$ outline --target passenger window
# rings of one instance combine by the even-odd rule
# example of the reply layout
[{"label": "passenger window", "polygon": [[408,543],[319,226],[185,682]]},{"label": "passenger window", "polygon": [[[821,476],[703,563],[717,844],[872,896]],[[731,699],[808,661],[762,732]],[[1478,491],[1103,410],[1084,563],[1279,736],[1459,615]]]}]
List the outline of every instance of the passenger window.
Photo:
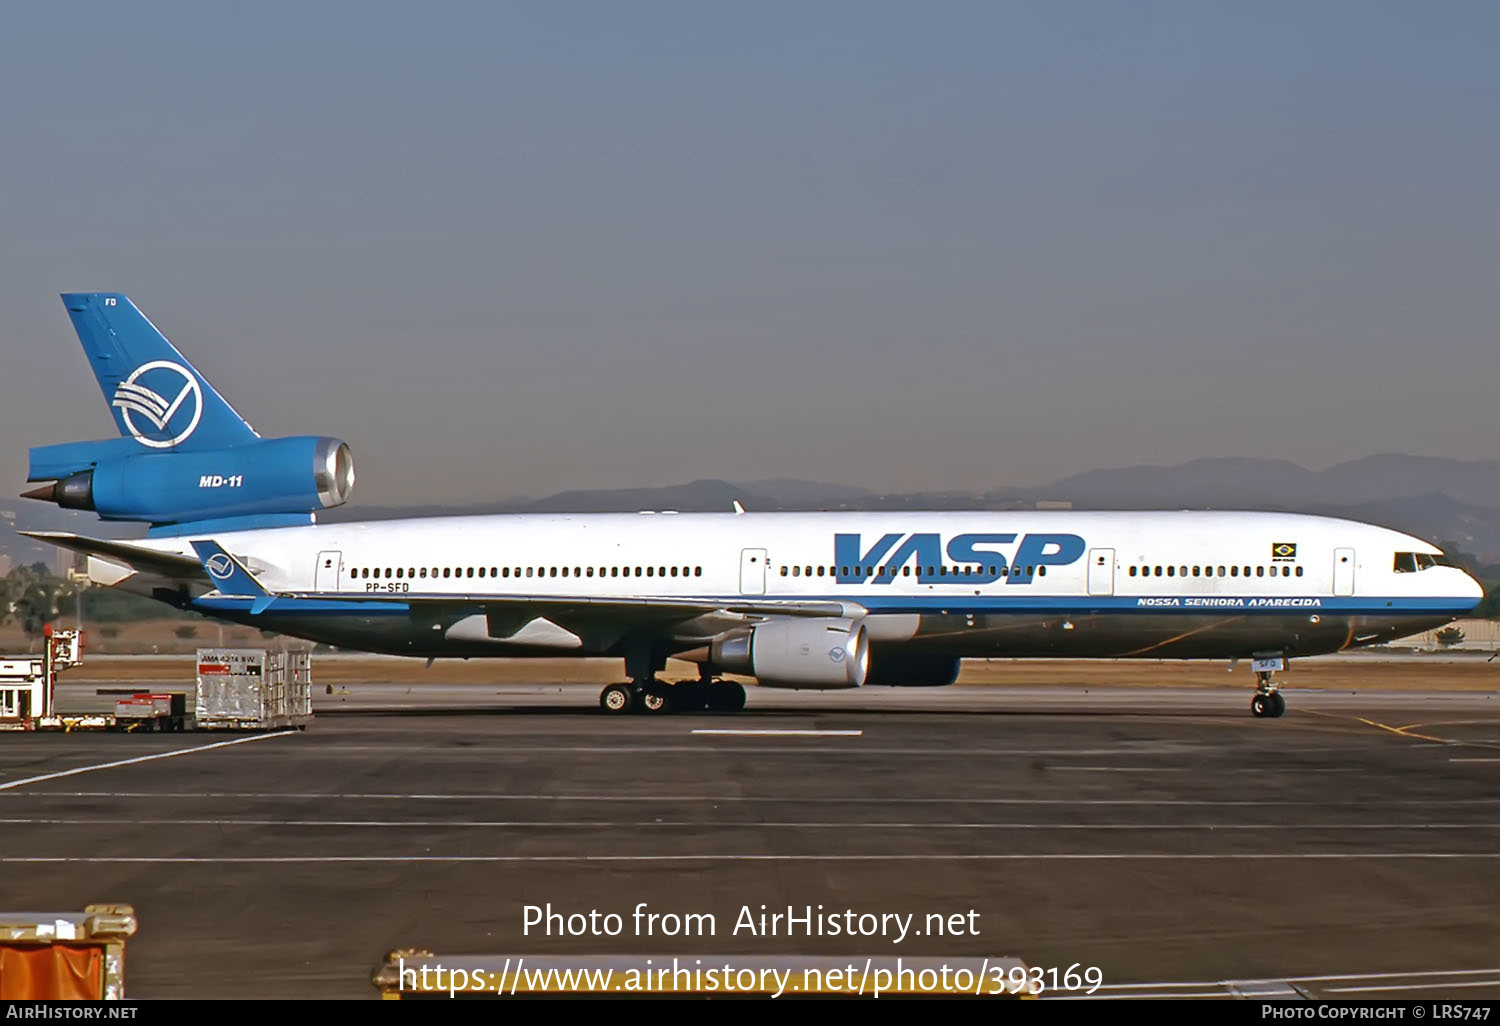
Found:
[{"label": "passenger window", "polygon": [[670,568],[670,576],[674,577],[678,576],[679,569],[676,565]]},{"label": "passenger window", "polygon": [[549,567],[549,576],[555,578],[559,575],[559,568],[555,567]]},{"label": "passenger window", "polygon": [[902,566],[902,575],[908,577],[911,575],[911,569],[910,565]]},{"label": "passenger window", "polygon": [[825,576],[825,568],[821,565],[817,567],[817,576],[821,577]]},{"label": "passenger window", "polygon": [[1289,577],[1291,572],[1291,567],[1283,565],[1282,570],[1281,577]]},{"label": "passenger window", "polygon": [[475,575],[475,567],[468,567],[466,571],[466,576],[472,579]]},{"label": "passenger window", "polygon": [[785,577],[789,576],[789,568],[784,565],[780,567],[780,576]]},{"label": "passenger window", "polygon": [[1304,576],[1304,568],[1300,565],[1295,568],[1295,576],[1300,577]]},{"label": "passenger window", "polygon": [[1265,571],[1264,566],[1256,566],[1256,577],[1264,577]]},{"label": "passenger window", "polygon": [[[800,577],[800,566],[793,566],[791,569],[791,575],[794,577]],[[675,575],[676,572],[674,567],[673,574]]]},{"label": "passenger window", "polygon": [[699,567],[695,567],[694,576],[698,577],[702,577],[702,566],[697,566]]},{"label": "passenger window", "polygon": [[1135,565],[1130,565],[1128,572],[1129,577],[1135,577],[1137,574],[1137,569]]},{"label": "passenger window", "polygon": [[1226,576],[1226,566],[1219,566],[1217,569],[1217,576],[1222,578]]},{"label": "passenger window", "polygon": [[1173,577],[1175,574],[1175,567],[1169,565],[1166,569],[1168,577]]},{"label": "passenger window", "polygon": [[1238,566],[1233,566],[1229,568],[1231,572],[1230,577],[1238,577]]}]

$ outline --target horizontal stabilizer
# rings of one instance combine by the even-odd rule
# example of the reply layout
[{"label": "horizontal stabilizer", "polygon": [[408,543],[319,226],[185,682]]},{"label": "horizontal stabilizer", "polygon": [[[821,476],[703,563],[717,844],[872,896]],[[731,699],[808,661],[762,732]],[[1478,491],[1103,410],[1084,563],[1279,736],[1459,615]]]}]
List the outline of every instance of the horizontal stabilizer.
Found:
[{"label": "horizontal stabilizer", "polygon": [[253,599],[250,611],[252,615],[261,613],[276,597],[262,586],[244,565],[215,542],[194,540],[190,543],[201,560],[203,568],[215,583],[221,595],[228,597],[247,597]]},{"label": "horizontal stabilizer", "polygon": [[170,578],[184,580],[199,580],[205,573],[200,561],[187,556],[150,549],[125,541],[92,538],[64,532],[46,532],[18,531],[22,535],[70,550],[127,565],[139,571],[154,573]]}]

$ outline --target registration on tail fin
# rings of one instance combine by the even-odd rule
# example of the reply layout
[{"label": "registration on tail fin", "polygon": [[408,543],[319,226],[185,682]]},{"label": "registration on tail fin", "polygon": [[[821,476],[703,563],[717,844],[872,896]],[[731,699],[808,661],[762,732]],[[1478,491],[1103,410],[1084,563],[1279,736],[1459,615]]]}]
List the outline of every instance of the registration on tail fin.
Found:
[{"label": "registration on tail fin", "polygon": [[64,293],[62,299],[121,434],[150,449],[186,451],[234,446],[255,441],[259,436],[123,293]]},{"label": "registration on tail fin", "polygon": [[242,563],[228,553],[217,542],[193,540],[191,544],[203,565],[204,570],[215,583],[220,594],[227,597],[252,598],[251,614],[258,614],[270,605],[276,596],[265,589]]}]

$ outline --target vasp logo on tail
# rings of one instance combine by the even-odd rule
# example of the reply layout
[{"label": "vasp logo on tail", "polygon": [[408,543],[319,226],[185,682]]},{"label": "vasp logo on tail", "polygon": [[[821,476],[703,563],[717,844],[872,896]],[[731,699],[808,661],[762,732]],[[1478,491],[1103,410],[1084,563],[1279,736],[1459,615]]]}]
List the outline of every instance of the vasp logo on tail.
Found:
[{"label": "vasp logo on tail", "polygon": [[205,566],[211,576],[218,580],[225,580],[232,576],[234,569],[233,564],[229,556],[221,552],[213,555],[205,562]]},{"label": "vasp logo on tail", "polygon": [[121,409],[123,423],[135,439],[145,446],[158,449],[176,446],[191,436],[198,427],[203,411],[203,399],[201,385],[193,373],[176,362],[160,360],[143,364],[122,381],[115,392],[111,405]]}]

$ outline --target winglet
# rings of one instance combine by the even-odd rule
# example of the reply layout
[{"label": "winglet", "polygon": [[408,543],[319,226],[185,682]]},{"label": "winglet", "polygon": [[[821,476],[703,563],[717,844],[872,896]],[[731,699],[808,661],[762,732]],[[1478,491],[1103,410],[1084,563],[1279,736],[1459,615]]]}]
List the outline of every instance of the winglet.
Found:
[{"label": "winglet", "polygon": [[201,561],[205,571],[214,582],[222,595],[253,598],[250,613],[257,616],[270,605],[276,596],[265,589],[243,564],[212,540],[195,540],[190,543]]}]

